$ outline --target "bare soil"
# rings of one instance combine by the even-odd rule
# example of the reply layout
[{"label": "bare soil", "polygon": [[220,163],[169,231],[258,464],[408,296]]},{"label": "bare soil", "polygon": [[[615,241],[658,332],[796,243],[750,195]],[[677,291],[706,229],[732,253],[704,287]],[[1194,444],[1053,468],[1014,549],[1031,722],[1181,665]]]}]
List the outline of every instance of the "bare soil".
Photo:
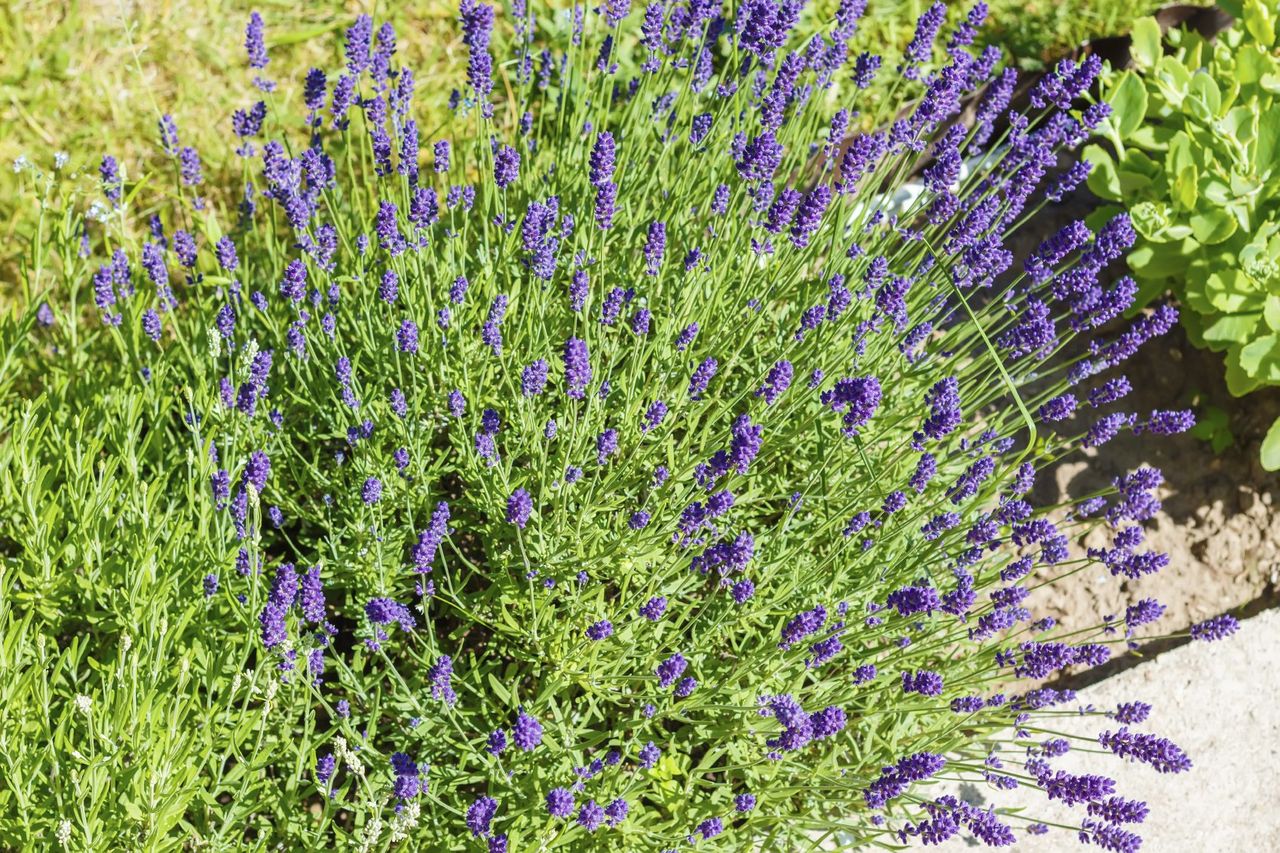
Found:
[{"label": "bare soil", "polygon": [[[1208,442],[1191,436],[1121,435],[1102,448],[1063,462],[1039,483],[1036,498],[1053,502],[1067,495],[1082,495],[1106,485],[1113,479],[1146,463],[1164,472],[1163,509],[1147,526],[1147,547],[1170,554],[1170,564],[1159,573],[1136,580],[1114,577],[1101,565],[1043,591],[1038,600],[1043,613],[1075,627],[1088,624],[1099,614],[1120,614],[1129,603],[1151,596],[1168,606],[1157,633],[1183,630],[1192,623],[1226,612],[1274,603],[1280,578],[1280,515],[1273,504],[1280,498],[1280,476],[1260,467],[1259,448],[1267,429],[1280,412],[1280,389],[1266,389],[1238,399],[1226,392],[1221,355],[1192,347],[1179,327],[1168,335],[1147,345],[1123,367],[1134,388],[1123,408],[1144,414],[1153,409],[1185,408],[1205,401],[1226,411],[1236,444],[1216,454]],[[1108,536],[1100,527],[1085,544],[1107,546]]]},{"label": "bare soil", "polygon": [[[1108,613],[1121,616],[1128,605],[1142,598],[1155,598],[1167,607],[1164,617],[1141,633],[1150,636],[1183,631],[1192,624],[1228,611],[1247,615],[1280,603],[1280,513],[1274,505],[1280,498],[1280,474],[1263,470],[1258,459],[1261,441],[1280,411],[1280,388],[1263,389],[1240,399],[1227,393],[1222,355],[1193,347],[1179,325],[1164,337],[1149,342],[1122,366],[1090,381],[1089,386],[1124,373],[1131,381],[1133,392],[1107,411],[1132,411],[1144,416],[1153,410],[1193,408],[1199,416],[1207,403],[1226,411],[1235,443],[1217,454],[1209,442],[1191,435],[1161,436],[1122,434],[1100,449],[1078,452],[1040,476],[1032,496],[1040,506],[1087,494],[1146,464],[1164,473],[1163,510],[1146,525],[1146,548],[1170,554],[1170,564],[1159,573],[1136,580],[1113,576],[1100,564],[1037,592],[1033,606],[1036,616],[1052,616],[1067,628],[1086,628]],[[1020,261],[1033,251],[1038,243],[1074,219],[1085,219],[1100,202],[1084,189],[1061,203],[1049,205],[1014,235],[1009,247]],[[1101,526],[1085,541],[1089,547],[1110,545],[1108,532]],[[1071,423],[1071,428],[1085,429],[1091,422],[1092,409]],[[1147,654],[1158,653],[1176,642],[1144,647]],[[1121,264],[1107,273],[1113,279],[1128,272]],[[1115,670],[1104,666],[1089,682]],[[1127,323],[1118,323],[1106,333],[1113,334]]]}]

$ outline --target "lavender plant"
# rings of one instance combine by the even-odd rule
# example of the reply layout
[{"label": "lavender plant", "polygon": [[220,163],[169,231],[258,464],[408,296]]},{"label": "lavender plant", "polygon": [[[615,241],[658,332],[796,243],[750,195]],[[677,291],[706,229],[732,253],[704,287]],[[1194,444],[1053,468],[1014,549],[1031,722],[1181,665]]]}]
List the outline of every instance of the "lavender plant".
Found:
[{"label": "lavender plant", "polygon": [[[1049,829],[1034,816],[970,806],[942,782],[1030,788],[1076,808],[1080,838],[1108,850],[1136,850],[1145,805],[1123,798],[1108,777],[1055,771],[1053,760],[1076,745],[1179,773],[1191,763],[1169,740],[1134,731],[1151,709],[1141,701],[1097,710],[1098,740],[1080,744],[1054,732],[1075,695],[1048,682],[1071,667],[1098,666],[1164,610],[1151,598],[1089,629],[1064,631],[1032,612],[1035,591],[1101,562],[1120,579],[1158,572],[1168,558],[1143,548],[1142,524],[1158,510],[1161,475],[1147,466],[1063,504],[1033,504],[1037,473],[1126,429],[1164,435],[1190,426],[1187,412],[1116,412],[1129,387],[1118,367],[1177,318],[1167,305],[1116,327],[1136,288],[1104,273],[1135,239],[1123,214],[1096,232],[1073,222],[1017,263],[1006,241],[1085,176],[1056,166],[1107,114],[1072,107],[1099,69],[1064,62],[1035,89],[1029,114],[1008,111],[1016,75],[993,49],[970,51],[984,6],[946,30],[941,4],[926,12],[899,68],[849,48],[864,4],[845,0],[830,18],[788,2],[607,4],[536,15],[521,2],[501,18],[477,0],[463,0],[458,15],[469,61],[450,127],[424,135],[414,121],[415,76],[396,61],[395,32],[361,16],[346,33],[342,65],[307,72],[300,97],[276,74],[256,15],[245,36],[255,94],[231,122],[245,187],[238,212],[204,202],[199,156],[165,115],[160,162],[139,180],[107,155],[93,211],[51,180],[26,281],[31,312],[6,326],[3,380],[17,388],[3,483],[8,523],[0,614],[6,632],[0,834],[89,847],[109,843],[456,849],[772,849],[938,841],[962,833],[994,847]],[[888,74],[899,101],[852,135],[859,88]],[[1195,639],[1216,640],[1235,628],[1229,616],[1194,628]],[[1101,526],[1112,544],[1086,551],[1077,542]],[[960,123],[962,101],[977,92],[976,124]]]}]

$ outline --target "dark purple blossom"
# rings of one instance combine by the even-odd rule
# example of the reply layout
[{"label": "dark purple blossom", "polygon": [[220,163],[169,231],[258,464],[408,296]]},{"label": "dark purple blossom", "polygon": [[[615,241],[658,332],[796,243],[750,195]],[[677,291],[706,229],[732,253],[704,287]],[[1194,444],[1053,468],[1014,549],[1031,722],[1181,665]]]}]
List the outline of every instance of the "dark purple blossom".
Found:
[{"label": "dark purple blossom", "polygon": [[791,362],[783,360],[778,362],[772,367],[763,384],[754,394],[758,397],[763,396],[767,404],[772,405],[790,385],[793,377],[793,368]]},{"label": "dark purple blossom", "polygon": [[494,798],[482,794],[467,809],[465,821],[473,836],[488,835],[491,822],[496,812],[498,804]]},{"label": "dark purple blossom", "polygon": [[523,529],[526,525],[533,511],[533,503],[530,495],[524,488],[517,488],[507,500],[506,519],[508,523],[513,524]]},{"label": "dark purple blossom", "polygon": [[662,618],[667,606],[667,599],[659,595],[648,600],[639,610],[639,614],[650,621],[657,621]]},{"label": "dark purple blossom", "polygon": [[737,159],[737,171],[743,180],[754,183],[771,180],[773,174],[781,164],[784,147],[777,141],[772,132],[766,131],[746,143]]},{"label": "dark purple blossom", "polygon": [[708,357],[695,369],[689,381],[688,392],[691,399],[700,399],[702,394],[706,391],[711,380],[716,374],[718,370],[718,361],[712,357]]},{"label": "dark purple blossom", "polygon": [[821,402],[836,412],[843,413],[843,424],[842,433],[851,438],[857,435],[859,428],[867,423],[879,406],[881,399],[881,387],[877,378],[873,376],[854,378],[844,378],[837,380],[834,387],[820,396]]},{"label": "dark purple blossom", "polygon": [[1239,626],[1238,621],[1232,615],[1224,614],[1196,624],[1191,627],[1190,633],[1193,640],[1204,642],[1210,642],[1223,639],[1235,633]]},{"label": "dark purple blossom", "polygon": [[541,724],[533,717],[520,710],[513,728],[513,741],[516,746],[523,751],[528,752],[533,750],[541,743],[543,732]]},{"label": "dark purple blossom", "polygon": [[546,798],[547,812],[551,817],[563,819],[569,817],[573,812],[575,804],[573,794],[569,789],[561,787],[552,790],[548,793]]},{"label": "dark purple blossom", "polygon": [[1126,726],[1115,732],[1107,731],[1100,734],[1098,740],[1101,745],[1122,758],[1126,758],[1147,764],[1160,773],[1178,773],[1191,768],[1191,761],[1179,747],[1167,739],[1150,734],[1131,733]]},{"label": "dark purple blossom", "polygon": [[806,194],[800,203],[790,233],[791,242],[798,247],[806,247],[819,226],[823,215],[832,198],[832,192],[829,186],[820,185]]},{"label": "dark purple blossom", "polygon": [[581,806],[577,819],[577,823],[589,832],[594,832],[604,821],[606,816],[604,809],[597,804],[594,800],[590,800]]},{"label": "dark purple blossom", "polygon": [[815,633],[822,627],[826,620],[827,614],[826,609],[820,604],[810,610],[802,612],[790,620],[782,630],[779,648],[788,649],[806,637]]},{"label": "dark purple blossom", "polygon": [[522,394],[527,397],[537,396],[544,391],[548,380],[549,365],[544,359],[538,359],[523,369],[521,379],[521,386]]},{"label": "dark purple blossom", "polygon": [[666,226],[664,222],[656,221],[649,224],[645,247],[644,248],[644,256],[646,264],[646,273],[651,276],[657,275],[662,262],[666,244]]},{"label": "dark purple blossom", "polygon": [[944,679],[940,674],[926,670],[920,670],[916,672],[903,672],[901,677],[903,693],[916,693],[926,696],[937,696],[941,694],[944,688]]},{"label": "dark purple blossom", "polygon": [[585,395],[585,390],[592,377],[592,373],[586,343],[580,339],[571,337],[565,344],[563,357],[565,372],[566,395],[575,399],[583,399]]},{"label": "dark purple blossom", "polygon": [[679,653],[675,653],[660,663],[656,669],[659,685],[663,688],[670,687],[684,672],[687,666],[685,658]]},{"label": "dark purple blossom", "polygon": [[907,790],[911,783],[929,778],[939,772],[947,762],[942,756],[925,752],[919,752],[899,760],[896,764],[882,769],[881,774],[864,792],[864,799],[869,808],[882,809],[889,800],[898,797]]},{"label": "dark purple blossom", "polygon": [[405,631],[412,631],[416,625],[416,620],[408,607],[390,598],[381,597],[370,599],[365,606],[365,612],[368,619],[372,622],[379,625],[385,625],[395,622]]},{"label": "dark purple blossom", "polygon": [[463,40],[468,50],[467,78],[477,101],[482,104],[482,112],[487,116],[491,108],[487,102],[492,89],[492,58],[488,50],[494,22],[494,7],[472,0],[462,0],[459,8],[463,33]]},{"label": "dark purple blossom", "polygon": [[496,186],[501,190],[518,180],[521,161],[519,153],[512,147],[503,145],[494,155],[494,168],[493,175]]}]

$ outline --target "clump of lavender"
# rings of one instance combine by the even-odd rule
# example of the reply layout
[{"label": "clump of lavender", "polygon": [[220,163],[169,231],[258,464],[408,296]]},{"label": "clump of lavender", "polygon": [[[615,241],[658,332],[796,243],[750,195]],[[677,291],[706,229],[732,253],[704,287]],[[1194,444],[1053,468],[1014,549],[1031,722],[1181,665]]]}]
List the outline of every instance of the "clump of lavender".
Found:
[{"label": "clump of lavender", "polygon": [[[432,96],[397,59],[394,30],[363,16],[347,31],[342,64],[307,73],[301,110],[275,113],[247,88],[228,143],[243,165],[242,207],[221,223],[188,191],[198,155],[170,159],[176,196],[147,229],[134,226],[126,170],[109,154],[100,160],[106,224],[95,224],[79,276],[97,307],[92,338],[107,365],[125,365],[128,434],[149,435],[147,470],[166,483],[187,547],[133,563],[144,578],[187,564],[203,640],[181,666],[198,667],[216,716],[198,736],[212,756],[193,762],[181,833],[295,846],[412,838],[420,845],[676,847],[686,843],[792,847],[835,829],[852,845],[967,835],[994,846],[1042,829],[1033,815],[975,808],[930,786],[938,776],[1033,788],[1076,809],[1077,830],[1100,844],[1127,843],[1146,806],[1120,798],[1111,779],[1054,768],[1070,739],[1049,737],[1072,692],[1012,685],[1103,663],[1164,612],[1156,601],[1127,613],[1124,636],[1112,623],[1057,636],[1030,591],[1096,562],[1123,579],[1156,573],[1168,559],[1143,547],[1142,525],[1159,509],[1160,473],[1143,467],[1084,500],[1037,507],[1030,496],[1037,472],[1073,450],[1101,446],[1122,430],[1170,433],[1190,426],[1187,414],[1100,411],[1123,398],[1122,363],[1177,318],[1165,305],[1106,332],[1132,305],[1137,288],[1107,271],[1135,239],[1123,215],[1094,233],[1078,222],[1016,259],[1008,238],[1045,203],[1055,168],[1104,115],[1074,108],[1097,67],[1064,63],[1026,115],[1008,110],[1015,77],[995,50],[972,51],[981,4],[949,34],[941,4],[925,13],[898,72],[903,99],[850,134],[849,117],[880,60],[850,47],[864,3],[842,1],[832,23],[801,30],[801,3],[750,0],[731,15],[719,2],[581,7],[540,17],[465,0],[458,11],[467,65],[439,139],[420,139],[415,103]],[[1085,746],[1176,773],[1191,765],[1175,744],[1134,730],[1150,709],[1136,702],[1107,717]],[[262,18],[245,30],[251,68],[268,67]],[[905,206],[889,201],[923,154],[922,185]],[[102,535],[146,543],[152,526],[120,524]],[[1194,628],[1198,640],[1224,638],[1236,623],[1217,619]],[[963,99],[980,90],[975,128],[960,124]],[[1084,551],[1078,542],[1100,528],[1109,544]]]}]

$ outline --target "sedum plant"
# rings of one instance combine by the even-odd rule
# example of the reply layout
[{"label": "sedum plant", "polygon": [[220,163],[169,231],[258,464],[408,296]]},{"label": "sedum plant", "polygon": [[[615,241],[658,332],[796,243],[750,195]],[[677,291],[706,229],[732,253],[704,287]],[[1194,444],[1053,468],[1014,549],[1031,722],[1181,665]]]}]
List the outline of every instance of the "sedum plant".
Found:
[{"label": "sedum plant", "polygon": [[[1170,30],[1168,55],[1163,54],[1159,26],[1152,17],[1135,24],[1132,53],[1135,67],[1109,76],[1104,95],[1114,112],[1099,130],[1110,146],[1089,145],[1083,154],[1094,166],[1087,183],[1097,196],[1126,206],[1140,238],[1128,260],[1140,285],[1139,305],[1171,288],[1185,308],[1182,319],[1193,344],[1225,353],[1227,389],[1236,396],[1280,382],[1280,147],[1280,60],[1276,54],[1276,10],[1261,0],[1236,4],[1237,24],[1209,41],[1193,31]],[[1262,445],[1262,461],[1267,470],[1280,470],[1280,423],[1274,423]]]},{"label": "sedum plant", "polygon": [[[1041,470],[1127,430],[1164,435],[1190,427],[1189,412],[1125,413],[1123,362],[1177,319],[1164,305],[1105,337],[1096,331],[1133,306],[1135,282],[1105,274],[1136,239],[1125,213],[1096,230],[1073,222],[1016,260],[1005,242],[1086,175],[1053,167],[1107,116],[1107,107],[1076,108],[1099,66],[1064,62],[1036,86],[1026,115],[1007,109],[1016,78],[993,49],[970,49],[984,6],[944,31],[942,5],[929,8],[897,69],[849,46],[864,4],[845,1],[829,16],[790,2],[627,4],[534,13],[463,0],[458,13],[468,64],[445,129],[417,127],[413,71],[397,63],[394,31],[362,16],[347,30],[341,59],[292,87],[271,64],[257,14],[245,33],[254,92],[228,125],[244,179],[238,211],[207,202],[200,158],[171,116],[159,115],[160,151],[139,175],[104,155],[91,201],[60,171],[31,175],[42,217],[24,277],[28,310],[4,324],[4,536],[0,839],[84,848],[259,847],[446,850],[843,848],[970,836],[995,847],[1050,830],[1031,813],[975,807],[947,787],[968,780],[998,791],[1024,786],[1074,808],[1073,833],[1106,850],[1136,850],[1145,808],[1105,777],[1056,770],[1055,759],[1077,746],[1179,773],[1191,765],[1177,745],[1141,730],[1149,704],[1078,710],[1097,719],[1098,739],[1081,742],[1055,733],[1075,694],[1052,679],[1135,646],[1164,608],[1148,598],[1087,628],[1035,617],[1035,590],[1100,564],[1122,580],[1156,573],[1168,558],[1142,546],[1163,478],[1147,466],[1063,503],[1037,504],[1031,492]],[[850,136],[859,90],[881,74],[905,103]],[[924,155],[921,189],[899,213],[885,212]],[[1200,641],[1228,635],[1236,623],[1226,616],[1191,629]],[[958,123],[964,96],[984,87],[973,127]],[[1085,550],[1079,540],[1100,527],[1108,545]]]}]

